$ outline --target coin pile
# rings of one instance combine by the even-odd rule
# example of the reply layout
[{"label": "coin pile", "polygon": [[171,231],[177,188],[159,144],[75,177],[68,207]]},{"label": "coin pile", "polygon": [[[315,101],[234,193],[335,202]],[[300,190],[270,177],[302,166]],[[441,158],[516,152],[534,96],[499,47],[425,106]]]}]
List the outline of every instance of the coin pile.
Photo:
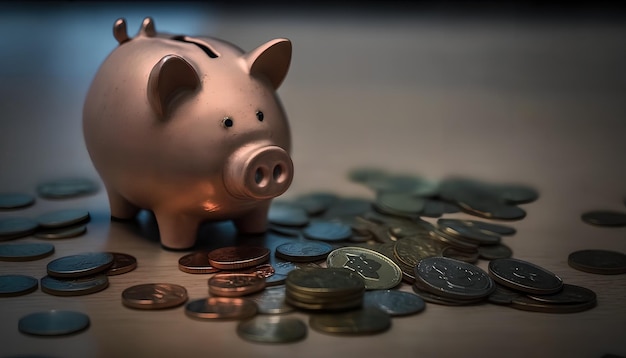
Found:
[{"label": "coin pile", "polygon": [[90,294],[103,290],[109,286],[108,277],[103,273],[112,266],[114,261],[114,255],[104,252],[93,252],[67,256],[50,261],[47,265],[47,275],[41,279],[41,285],[42,291],[52,295],[63,296],[74,296]]},{"label": "coin pile", "polygon": [[291,271],[288,275],[286,282],[286,302],[295,307],[311,311],[318,310],[346,310],[360,307],[363,302],[363,297],[365,290],[365,284],[362,278],[356,272],[343,268],[310,268]]}]

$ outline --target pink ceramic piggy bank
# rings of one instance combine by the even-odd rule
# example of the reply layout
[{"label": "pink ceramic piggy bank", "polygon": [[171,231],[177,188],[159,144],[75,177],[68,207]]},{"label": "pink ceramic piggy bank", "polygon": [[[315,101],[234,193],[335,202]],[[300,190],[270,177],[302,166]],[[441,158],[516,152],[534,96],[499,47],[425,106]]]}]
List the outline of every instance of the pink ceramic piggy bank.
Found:
[{"label": "pink ceramic piggy bank", "polygon": [[128,38],[124,19],[117,20],[114,26],[114,36],[120,44],[102,64],[88,92],[84,106],[83,123],[85,142],[93,163],[100,175],[108,193],[112,218],[127,219],[134,217],[140,209],[152,210],[157,218],[162,245],[168,248],[182,249],[194,246],[199,224],[206,220],[233,220],[239,232],[256,233],[266,231],[268,209],[272,198],[284,193],[292,182],[293,166],[289,153],[291,145],[289,126],[276,92],[287,73],[291,58],[291,42],[285,39],[274,39],[247,53],[230,43],[214,38],[178,36],[156,33],[153,20],[145,18],[138,36]]}]

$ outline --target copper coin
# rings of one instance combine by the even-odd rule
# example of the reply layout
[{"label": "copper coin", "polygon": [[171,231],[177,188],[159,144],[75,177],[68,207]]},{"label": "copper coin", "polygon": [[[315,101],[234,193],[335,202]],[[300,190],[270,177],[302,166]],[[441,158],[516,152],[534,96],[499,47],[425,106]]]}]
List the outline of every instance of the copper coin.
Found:
[{"label": "copper coin", "polygon": [[103,290],[108,287],[109,283],[106,275],[101,274],[95,276],[73,279],[58,279],[50,276],[46,276],[41,279],[41,290],[49,294],[57,296],[75,296],[91,294]]},{"label": "copper coin", "polygon": [[213,273],[221,271],[213,266],[209,263],[208,251],[198,251],[183,256],[179,259],[178,264],[179,270],[187,273],[194,274],[208,274]]},{"label": "copper coin", "polygon": [[127,254],[114,252],[110,252],[113,256],[113,265],[104,273],[109,276],[124,274],[133,270],[137,267],[137,261],[135,257],[131,255]]},{"label": "copper coin", "polygon": [[0,261],[28,261],[40,259],[52,255],[55,249],[54,246],[48,243],[21,243],[17,244],[0,244]]},{"label": "copper coin", "polygon": [[32,292],[36,290],[38,286],[38,280],[34,277],[22,275],[0,275],[0,297],[6,297],[23,295]]},{"label": "copper coin", "polygon": [[150,310],[171,308],[179,306],[186,302],[188,298],[187,291],[184,287],[179,285],[166,283],[153,283],[149,284],[142,284],[126,288],[122,293],[122,302],[125,306],[138,309]]},{"label": "copper coin", "polygon": [[257,305],[252,301],[247,299],[241,298],[215,297],[207,297],[209,298],[200,299],[189,302],[185,308],[186,315],[193,318],[215,320],[225,320],[234,319],[238,320],[252,317],[257,314]]},{"label": "copper coin", "polygon": [[47,268],[48,275],[59,278],[72,278],[88,276],[104,271],[113,265],[114,257],[111,253],[103,252],[94,252],[92,253],[87,253],[67,256],[56,259],[48,263]]},{"label": "copper coin", "polygon": [[230,297],[238,297],[261,291],[265,288],[265,279],[255,274],[220,273],[216,274],[208,280],[209,293],[215,296]]},{"label": "copper coin", "polygon": [[266,262],[269,258],[270,250],[263,247],[239,246],[234,246],[230,247],[225,247],[213,250],[209,252],[209,264],[215,268],[227,270],[235,270],[254,266]]},{"label": "copper coin", "polygon": [[262,278],[266,279],[274,275],[275,271],[274,267],[271,264],[267,263],[256,266],[237,270],[227,271],[220,271],[223,273],[251,274],[254,274]]}]

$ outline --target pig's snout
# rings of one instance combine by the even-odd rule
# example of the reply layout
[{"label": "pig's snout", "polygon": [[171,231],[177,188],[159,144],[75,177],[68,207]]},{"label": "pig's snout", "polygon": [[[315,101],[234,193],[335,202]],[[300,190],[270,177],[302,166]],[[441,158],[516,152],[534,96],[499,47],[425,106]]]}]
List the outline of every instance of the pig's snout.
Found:
[{"label": "pig's snout", "polygon": [[251,199],[269,199],[280,195],[286,191],[292,182],[293,176],[293,163],[288,153],[278,146],[270,145],[261,147],[244,147],[237,151],[229,158],[224,175],[225,185],[230,194],[238,198]]}]

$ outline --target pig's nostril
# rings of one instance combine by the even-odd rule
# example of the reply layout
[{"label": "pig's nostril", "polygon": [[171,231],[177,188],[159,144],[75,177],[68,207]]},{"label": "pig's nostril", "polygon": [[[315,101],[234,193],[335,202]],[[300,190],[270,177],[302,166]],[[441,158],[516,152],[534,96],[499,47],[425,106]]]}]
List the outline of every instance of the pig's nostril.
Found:
[{"label": "pig's nostril", "polygon": [[255,179],[256,184],[261,184],[264,178],[264,174],[262,168],[257,168],[255,172],[255,176],[254,181]]},{"label": "pig's nostril", "polygon": [[274,181],[279,181],[280,177],[281,178],[283,171],[283,169],[281,165],[276,165],[273,169],[273,177]]}]

